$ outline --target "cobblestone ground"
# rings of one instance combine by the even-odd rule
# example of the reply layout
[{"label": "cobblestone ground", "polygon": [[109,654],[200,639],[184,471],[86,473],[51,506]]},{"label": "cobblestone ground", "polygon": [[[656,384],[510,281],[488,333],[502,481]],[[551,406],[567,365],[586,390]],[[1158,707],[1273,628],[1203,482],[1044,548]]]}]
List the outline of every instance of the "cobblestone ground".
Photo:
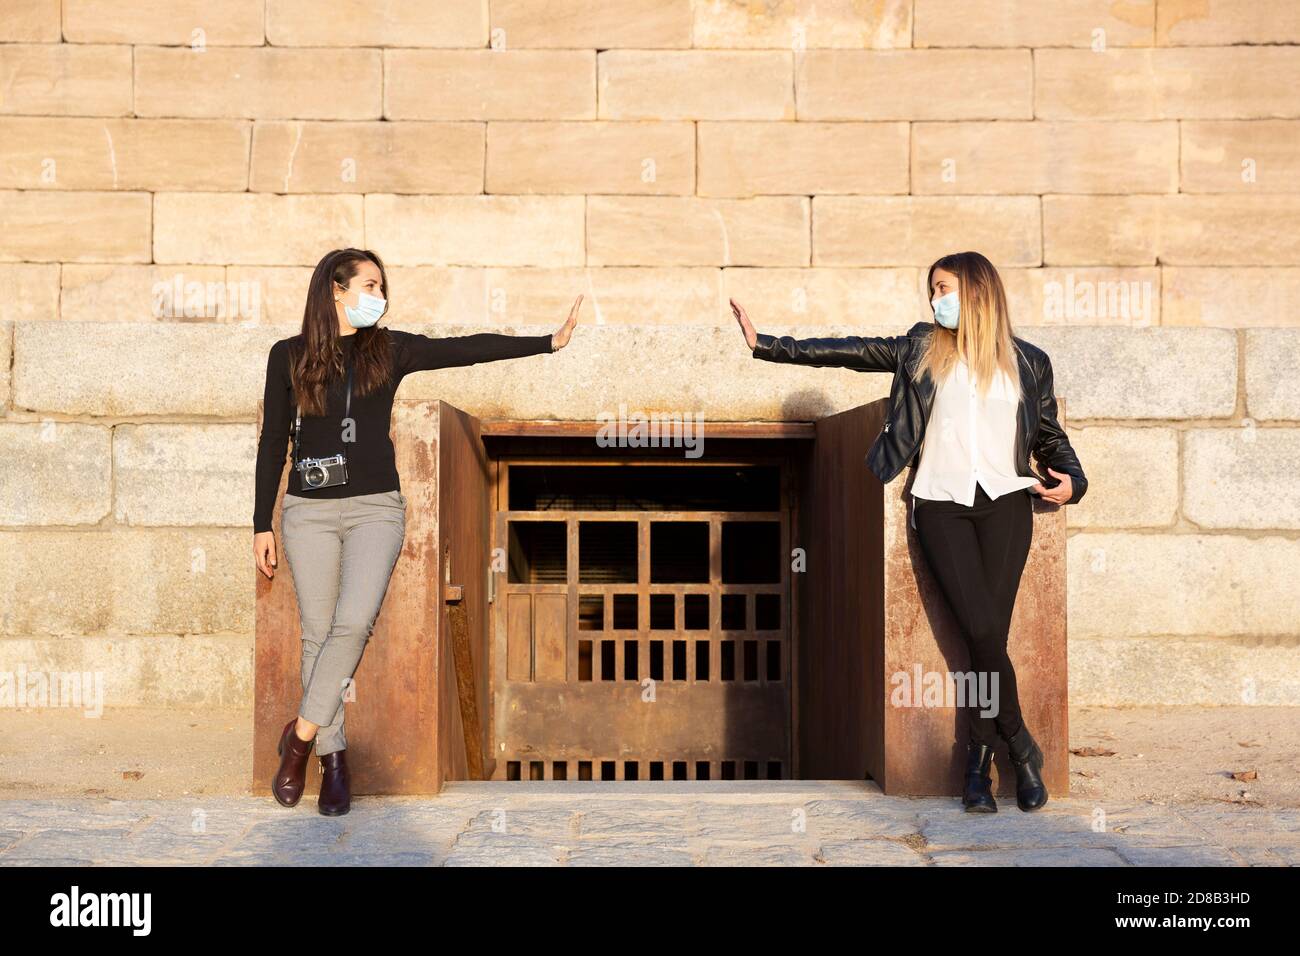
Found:
[{"label": "cobblestone ground", "polygon": [[1292,865],[1300,861],[1300,810],[1213,805],[1107,804],[1087,799],[1054,798],[1038,813],[1021,813],[1012,799],[1001,799],[997,814],[964,814],[956,799],[885,797],[871,783],[799,781],[701,783],[454,783],[435,798],[356,797],[350,814],[337,818],[320,816],[311,797],[289,810],[269,798],[226,796],[148,800],[81,798],[0,801],[0,865],[605,865],[950,865],[1195,866]]}]

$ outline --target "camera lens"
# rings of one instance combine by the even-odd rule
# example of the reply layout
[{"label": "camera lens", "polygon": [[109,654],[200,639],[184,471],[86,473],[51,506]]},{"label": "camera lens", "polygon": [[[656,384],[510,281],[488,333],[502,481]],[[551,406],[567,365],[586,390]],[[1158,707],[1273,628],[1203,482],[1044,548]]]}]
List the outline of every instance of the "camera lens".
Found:
[{"label": "camera lens", "polygon": [[304,484],[314,487],[320,486],[325,480],[325,471],[320,465],[315,465],[304,470],[303,477]]}]

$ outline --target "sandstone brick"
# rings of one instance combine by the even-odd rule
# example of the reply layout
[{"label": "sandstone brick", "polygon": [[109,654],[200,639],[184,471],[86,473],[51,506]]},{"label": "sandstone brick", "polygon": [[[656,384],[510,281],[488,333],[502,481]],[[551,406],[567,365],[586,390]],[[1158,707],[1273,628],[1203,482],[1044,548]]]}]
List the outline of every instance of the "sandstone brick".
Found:
[{"label": "sandstone brick", "polygon": [[[113,707],[246,708],[253,697],[253,634],[249,632],[236,634],[115,634],[78,636],[70,641],[65,635],[5,638],[3,649],[8,655],[0,667],[16,660],[28,661],[45,671],[102,674],[106,693],[105,705]],[[244,600],[251,605],[254,597],[250,594]]]},{"label": "sandstone brick", "polygon": [[1034,114],[1033,64],[1028,50],[927,50],[881,51],[815,50],[798,57],[795,80],[799,120],[929,120],[1030,119]]},{"label": "sandstone brick", "polygon": [[1179,502],[1179,438],[1176,429],[1158,427],[1089,426],[1068,428],[1070,439],[1089,480],[1089,489],[1083,501],[1065,508],[1069,528],[1170,528],[1177,522]]},{"label": "sandstone brick", "polygon": [[[388,269],[390,311],[384,323],[394,327],[426,326],[432,323],[471,323],[485,321],[488,298],[486,275],[492,270],[481,268],[417,266],[395,266]],[[301,292],[298,296],[298,310],[300,319],[302,307]],[[526,269],[526,272],[544,272],[549,270]]]},{"label": "sandstone brick", "polygon": [[[7,323],[14,321],[41,321],[59,318],[59,302],[60,264],[19,263],[15,264],[0,263],[0,288],[6,289],[6,295],[0,298],[0,322],[6,323],[0,333],[0,339],[7,339],[11,328]],[[6,361],[3,368],[6,373],[8,369]]]},{"label": "sandstone brick", "polygon": [[365,197],[366,241],[393,265],[448,265],[569,266],[582,264],[584,201],[581,196],[399,196],[372,194]]},{"label": "sandstone brick", "polygon": [[[294,334],[300,325],[312,267],[177,265],[173,266],[70,264],[62,266],[62,290],[59,265],[0,264],[0,283],[24,291],[9,304],[13,319],[63,319],[73,321],[223,320],[249,326],[266,324],[290,326],[282,334]],[[650,314],[659,298],[665,321],[681,322],[680,311],[687,303],[698,307],[705,297],[703,275],[713,275],[716,306],[716,270],[605,270],[452,268],[388,266],[390,312],[385,321],[394,325],[480,322],[506,315],[492,295],[526,295],[531,302],[545,293],[547,302],[562,300],[568,288],[602,290],[603,299],[632,302]],[[499,287],[488,288],[488,275]]]},{"label": "sandstone brick", "polygon": [[807,265],[809,254],[809,203],[804,197],[762,197],[751,199],[714,200],[689,197],[593,197],[588,200],[587,229],[588,265],[720,266],[725,265]]},{"label": "sandstone brick", "polygon": [[1295,369],[1300,358],[1300,330],[1294,329],[1255,328],[1245,331],[1245,370],[1247,415],[1263,420],[1300,421],[1300,394],[1295,387]]},{"label": "sandstone brick", "polygon": [[1043,200],[1044,261],[1048,264],[1090,264],[1145,265],[1155,264],[1160,253],[1165,208],[1155,196],[1107,197],[1046,196]]},{"label": "sandstone brick", "polygon": [[135,112],[141,116],[208,117],[238,117],[260,119],[328,119],[351,120],[378,119],[382,111],[383,68],[380,51],[364,49],[209,48],[200,53],[185,48],[135,47]]},{"label": "sandstone brick", "polygon": [[44,261],[148,262],[150,258],[151,207],[149,194],[141,192],[121,193],[94,192],[4,191],[0,193],[0,219],[6,226],[0,233],[0,260]]},{"label": "sandstone brick", "polygon": [[1292,492],[1296,473],[1300,471],[1300,427],[1256,427],[1253,419],[1232,428],[1196,428],[1185,432],[1182,477],[1183,511],[1187,519],[1202,529],[1300,529],[1300,497]]},{"label": "sandstone brick", "polygon": [[[1198,706],[1296,706],[1296,654],[1285,641],[1224,640],[1215,635],[1154,639],[1143,636],[1077,639],[1072,632],[1069,649],[1069,699],[1072,706],[1124,707],[1157,705]],[[1227,807],[1224,812],[1233,813],[1237,808]]]},{"label": "sandstone brick", "polygon": [[894,326],[901,335],[923,315],[918,270],[911,268],[853,269],[819,268],[797,269],[767,268],[728,268],[723,271],[723,301],[733,298],[742,304],[759,328],[773,324],[806,326],[809,334],[821,334],[819,329],[827,325],[858,324],[876,326]]},{"label": "sandstone brick", "polygon": [[1300,196],[1248,196],[1174,195],[1166,196],[1043,196],[1043,223],[1045,263],[1052,264],[1173,265],[1253,265],[1269,262],[1278,266],[1300,265],[1300,233],[1294,226],[1300,211]]},{"label": "sandstone brick", "polygon": [[268,43],[277,46],[331,47],[483,47],[487,40],[487,4],[481,0],[440,0],[436,3],[411,3],[404,0],[266,0],[266,26]]},{"label": "sandstone brick", "polygon": [[[383,324],[398,327],[415,324],[478,321],[485,315],[486,297],[485,269],[392,266],[385,262],[388,285],[389,310]],[[260,323],[283,326],[281,335],[296,334],[300,328],[312,269],[307,267],[231,266],[226,271],[228,284],[245,300],[260,303]]]},{"label": "sandstone brick", "polygon": [[698,124],[699,174],[698,194],[705,196],[741,197],[759,194],[834,194],[838,193],[895,194],[908,192],[908,125],[904,123],[842,123],[702,122]]},{"label": "sandstone brick", "polygon": [[263,392],[267,354],[274,341],[285,336],[282,329],[232,327],[224,324],[175,322],[139,323],[70,322],[16,323],[14,341],[13,404],[36,413],[127,417],[135,415],[188,415],[221,418],[245,417],[251,421]]},{"label": "sandstone brick", "polygon": [[239,315],[239,298],[228,293],[225,269],[221,266],[187,266],[67,264],[62,270],[58,317],[71,321],[120,322],[178,321],[246,317]]},{"label": "sandstone brick", "polygon": [[[119,525],[192,527],[201,526],[242,526],[251,524],[250,490],[254,478],[257,438],[254,426],[247,424],[186,424],[117,425],[112,434],[113,517]],[[179,486],[187,489],[183,495],[174,493]]]},{"label": "sandstone brick", "polygon": [[1098,637],[1215,636],[1261,636],[1292,633],[1300,614],[1300,589],[1277,587],[1300,558],[1300,541],[1275,535],[1252,537],[1224,534],[1094,532],[1070,536],[1067,543],[1068,593],[1071,639]]},{"label": "sandstone brick", "polygon": [[1092,47],[1100,41],[1107,46],[1150,46],[1153,42],[1157,3],[1153,0],[1114,3],[1109,0],[1057,0],[1048,9],[1036,0],[916,0],[913,47]]},{"label": "sandstone brick", "polygon": [[[301,325],[307,291],[314,266],[254,266],[230,265],[225,271],[227,285],[231,292],[231,300],[255,306],[256,320],[255,325],[291,325],[293,330],[286,334],[296,334]],[[227,310],[227,315],[247,313],[249,308]]]},{"label": "sandstone brick", "polygon": [[1032,269],[999,269],[1007,294],[1013,325],[1073,325],[1148,326],[1161,324],[1161,271],[1156,268],[1079,267],[1074,268],[1047,267]]},{"label": "sandstone brick", "polygon": [[105,43],[152,44],[168,46],[262,46],[263,40],[264,0],[169,0],[165,4],[152,0],[63,0],[63,33],[65,41],[75,43]]},{"label": "sandstone brick", "polygon": [[1300,44],[1300,8],[1290,0],[1213,0],[1213,4],[1200,0],[1160,0],[1157,12],[1157,44],[1161,46],[1195,45],[1222,46],[1238,44]]},{"label": "sandstone brick", "polygon": [[1036,197],[965,197],[958,201],[934,197],[871,197],[817,196],[813,201],[813,264],[824,266],[928,266],[942,255],[963,249],[978,249],[999,266],[1034,266],[1041,262],[1039,204]]},{"label": "sandstone brick", "polygon": [[[580,323],[569,346],[557,354],[475,366],[471,375],[460,369],[429,371],[406,377],[398,394],[401,399],[442,399],[480,418],[595,420],[601,413],[617,414],[622,403],[627,412],[705,413],[708,421],[796,421],[814,419],[886,396],[889,376],[865,376],[851,371],[789,367],[754,361],[733,319],[725,317],[710,325],[692,325],[686,335],[681,327]],[[442,326],[419,330],[438,335],[455,335],[488,330],[530,335],[554,331],[554,318],[527,325]],[[819,330],[828,335],[897,333],[897,328],[840,326]],[[671,369],[673,374],[651,374],[650,369]]]},{"label": "sandstone brick", "polygon": [[580,326],[620,325],[634,327],[664,325],[711,325],[723,320],[725,299],[720,294],[721,272],[713,268],[599,268],[591,269],[484,269],[486,289],[486,322],[560,326],[578,294],[585,296],[579,317]]},{"label": "sandstone brick", "polygon": [[1297,191],[1296,183],[1300,176],[1300,122],[1279,120],[1221,121],[1185,122],[1181,124],[1181,191],[1196,193],[1244,192],[1288,193]]},{"label": "sandstone brick", "polygon": [[1300,49],[1293,47],[1224,47],[1210,48],[1109,50],[1101,53],[1084,50],[1044,49],[1035,51],[1035,116],[1046,119],[1235,119],[1300,117],[1300,102],[1293,93],[1300,80]]},{"label": "sandstone brick", "polygon": [[153,260],[158,263],[315,265],[327,249],[361,245],[364,232],[361,196],[287,196],[263,194],[179,193],[157,193],[154,198],[155,227]]},{"label": "sandstone brick", "polygon": [[1170,193],[1178,191],[1179,131],[1176,122],[1116,122],[1112,123],[1031,121],[1027,122],[916,123],[912,128],[911,153],[911,191],[915,194]]},{"label": "sandstone brick", "polygon": [[1234,414],[1237,398],[1237,344],[1234,331],[1214,329],[1193,329],[1020,326],[1018,335],[1045,350],[1052,360],[1056,395],[1068,399],[1068,420],[1077,422],[1092,419],[1115,419],[1138,420],[1226,418]]},{"label": "sandstone brick", "polygon": [[60,9],[60,0],[7,0],[3,17],[0,21],[0,43],[22,43],[59,42],[61,38]]},{"label": "sandstone brick", "polygon": [[484,126],[479,123],[374,122],[258,122],[253,135],[251,186],[252,190],[288,193],[376,192],[409,193],[480,193],[484,185]]},{"label": "sandstone brick", "polygon": [[692,0],[610,0],[597,4],[581,0],[549,0],[545,5],[528,0],[491,0],[491,27],[494,45],[508,49],[547,47],[575,49],[604,49],[627,47],[639,49],[688,48],[692,45]]},{"label": "sandstone brick", "polygon": [[648,119],[775,120],[796,118],[791,78],[793,69],[791,53],[774,51],[712,51],[702,50],[665,52],[616,50],[599,54],[599,117],[607,119]]},{"label": "sandstone brick", "polygon": [[0,186],[25,189],[136,190],[186,189],[243,191],[247,187],[250,129],[243,121],[13,117],[0,120]]},{"label": "sandstone brick", "polygon": [[469,50],[447,51],[389,50],[384,51],[385,77],[384,116],[389,119],[494,120],[572,120],[596,118],[596,54],[589,50]]},{"label": "sandstone brick", "polygon": [[1276,326],[1300,326],[1300,313],[1293,306],[1300,297],[1300,267],[1169,267],[1161,269],[1162,324],[1174,326],[1206,326],[1239,328],[1263,325]]},{"label": "sandstone brick", "polygon": [[908,47],[912,45],[912,3],[908,0],[870,0],[866,3],[849,0],[769,0],[761,5],[740,0],[701,0],[695,4],[694,42],[697,47],[790,49],[823,48],[876,49]]},{"label": "sandstone brick", "polygon": [[685,122],[596,122],[491,122],[487,129],[487,191],[491,193],[630,194],[689,194],[695,191],[695,125]]},{"label": "sandstone brick", "polygon": [[0,524],[7,526],[75,525],[96,525],[107,516],[111,508],[112,482],[111,429],[105,426],[52,420],[41,422],[0,422],[0,442],[6,450],[0,469]]},{"label": "sandstone brick", "polygon": [[50,43],[27,45],[20,44],[0,45],[0,113],[14,115],[124,116],[132,111],[132,47],[115,45],[89,46]]},{"label": "sandstone brick", "polygon": [[179,633],[188,635],[252,630],[254,606],[247,592],[251,565],[247,529],[97,529],[0,532],[0,627],[6,635]]}]

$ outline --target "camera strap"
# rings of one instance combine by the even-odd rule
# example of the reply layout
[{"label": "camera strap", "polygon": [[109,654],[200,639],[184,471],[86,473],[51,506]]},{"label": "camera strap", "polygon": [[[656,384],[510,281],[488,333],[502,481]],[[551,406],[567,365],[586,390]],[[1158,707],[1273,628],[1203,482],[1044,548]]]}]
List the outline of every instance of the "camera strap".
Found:
[{"label": "camera strap", "polygon": [[[299,440],[301,428],[301,405],[296,403],[296,415],[293,432],[293,454],[292,459],[295,471],[299,460]],[[353,375],[353,367],[350,363],[347,370],[347,392],[345,402],[345,419],[350,417],[350,405]]]}]

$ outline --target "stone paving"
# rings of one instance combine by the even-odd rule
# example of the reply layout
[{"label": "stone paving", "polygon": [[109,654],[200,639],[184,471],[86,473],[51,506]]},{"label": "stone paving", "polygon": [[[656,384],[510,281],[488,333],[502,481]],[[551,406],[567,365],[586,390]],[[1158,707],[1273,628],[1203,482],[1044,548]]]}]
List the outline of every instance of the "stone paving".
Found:
[{"label": "stone paving", "polygon": [[313,797],[288,810],[270,798],[226,796],[127,801],[89,798],[0,801],[0,865],[607,865],[946,865],[1195,866],[1292,865],[1300,861],[1300,809],[1269,810],[1211,804],[1105,806],[1093,801],[1055,797],[1038,813],[1021,813],[1012,798],[1000,799],[997,814],[964,814],[957,799],[886,797],[871,783],[814,781],[710,782],[706,783],[453,783],[438,797],[357,797],[349,814],[335,819],[318,815]]}]

